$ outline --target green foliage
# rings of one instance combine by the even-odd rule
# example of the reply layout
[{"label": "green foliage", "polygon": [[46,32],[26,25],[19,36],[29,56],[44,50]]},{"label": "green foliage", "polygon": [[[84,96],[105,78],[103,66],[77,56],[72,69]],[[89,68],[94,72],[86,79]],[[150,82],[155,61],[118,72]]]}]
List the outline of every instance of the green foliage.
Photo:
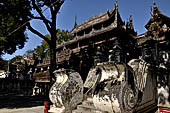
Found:
[{"label": "green foliage", "polygon": [[8,65],[8,61],[1,59],[0,60],[0,70],[6,70],[7,72]]},{"label": "green foliage", "polygon": [[56,40],[57,45],[63,43],[61,42],[66,42],[74,38],[71,34],[68,33],[68,31],[64,31],[64,30],[57,29],[57,42]]},{"label": "green foliage", "polygon": [[[73,35],[69,34],[69,32],[64,30],[57,29],[57,31],[56,38],[57,36],[56,44],[58,45],[64,42],[66,42],[74,38]],[[50,34],[48,34],[44,37],[47,37],[50,41],[51,39],[51,38]],[[48,43],[43,40],[42,44],[44,45],[48,45]]]},{"label": "green foliage", "polygon": [[[44,40],[43,39],[41,45],[37,46],[34,50],[30,51],[32,50],[27,51],[28,53],[27,54],[32,52],[36,58],[42,59],[48,56],[50,56],[50,48],[48,43]],[[56,35],[57,38],[56,43],[57,45],[62,43],[65,42],[69,41],[69,40],[73,39],[73,36],[68,33],[68,31],[64,31],[64,30],[57,29],[57,37]],[[47,37],[50,41],[51,39],[51,38],[49,34],[48,34],[44,37]],[[33,57],[33,54],[32,55]]]},{"label": "green foliage", "polygon": [[46,57],[49,53],[48,49],[49,51],[48,47],[49,49],[48,45],[43,45],[43,42],[42,45],[38,46],[34,49],[35,56],[40,59],[42,59]]},{"label": "green foliage", "polygon": [[[18,48],[22,48],[27,38],[26,35],[23,34],[27,27],[31,32],[35,34],[47,42],[50,48],[50,66],[50,73],[52,76],[54,69],[55,71],[56,65],[56,39],[59,44],[60,43],[64,40],[59,38],[63,37],[61,36],[66,37],[62,39],[67,40],[66,34],[60,33],[56,36],[57,32],[61,32],[58,30],[56,30],[56,21],[57,17],[56,16],[65,0],[0,0],[0,20],[1,18],[0,24],[1,22],[0,29],[0,44],[1,42],[0,49],[0,57],[2,53],[7,53],[11,54]],[[50,33],[49,38],[45,36],[37,29],[33,28],[30,23],[29,20],[33,20],[32,19],[36,20],[40,20],[45,26],[49,33]],[[46,54],[46,44],[41,47],[37,47],[36,51],[37,55],[37,56],[44,57],[44,51]],[[43,14],[44,10],[45,9],[49,9],[49,14],[48,18]],[[19,28],[17,27],[21,25],[23,27],[16,30],[18,31],[9,36],[8,33],[13,32],[14,29]],[[25,25],[23,23],[27,22]]]},{"label": "green foliage", "polygon": [[[22,27],[22,29],[20,29],[13,33],[12,32],[20,26],[24,24],[25,22],[29,20],[28,16],[25,15],[31,15],[30,10],[31,10],[30,3],[28,0],[0,0],[0,56],[4,54],[5,53],[11,54],[17,50],[18,47],[20,49],[24,47],[24,43],[25,43],[28,37],[27,36],[24,32],[25,32],[26,28],[26,26]],[[10,34],[11,33],[13,34]]]}]

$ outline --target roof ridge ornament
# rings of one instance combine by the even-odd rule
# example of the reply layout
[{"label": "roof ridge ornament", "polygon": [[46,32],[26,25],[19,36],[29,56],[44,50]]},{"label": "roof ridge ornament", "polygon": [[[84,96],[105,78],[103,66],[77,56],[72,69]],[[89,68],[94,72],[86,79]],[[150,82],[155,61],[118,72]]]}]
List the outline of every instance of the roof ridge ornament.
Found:
[{"label": "roof ridge ornament", "polygon": [[117,0],[115,0],[115,9],[114,7],[115,13],[115,18],[113,19],[115,19],[113,23],[113,24],[116,28],[118,25],[118,7]]},{"label": "roof ridge ornament", "polygon": [[119,27],[119,26],[123,27],[124,26],[125,28],[125,24],[122,20],[119,13],[118,8],[118,0],[115,0],[115,6],[113,10],[112,15],[114,16],[113,20],[114,18],[114,22],[111,24],[115,27]]}]

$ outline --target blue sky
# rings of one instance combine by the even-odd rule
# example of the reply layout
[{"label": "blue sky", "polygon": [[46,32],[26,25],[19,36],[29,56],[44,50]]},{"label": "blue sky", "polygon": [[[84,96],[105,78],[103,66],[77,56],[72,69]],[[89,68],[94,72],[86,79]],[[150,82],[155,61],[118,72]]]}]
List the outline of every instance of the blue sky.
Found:
[{"label": "blue sky", "polygon": [[[80,24],[84,22],[86,20],[90,19],[91,16],[98,16],[101,14],[99,13],[104,13],[108,10],[112,10],[114,7],[115,0],[65,0],[65,2],[62,7],[61,6],[60,12],[57,16],[57,28],[68,30],[70,31],[73,27],[75,22],[75,16],[77,16],[77,23]],[[150,18],[151,17],[150,13],[151,9],[151,7],[153,4],[153,0],[118,0],[118,6],[119,12],[122,18],[122,20],[126,22],[127,18],[132,14],[134,27],[138,34],[144,33],[146,30],[144,26]],[[30,49],[34,49],[37,45],[40,45],[42,39],[28,31],[26,31],[29,38],[26,43],[24,48],[16,51],[15,53],[11,55],[7,55],[7,54],[3,56],[3,59],[7,60],[12,58],[17,55],[23,55],[26,51]],[[170,0],[156,0],[156,3],[162,13],[170,17]],[[40,31],[44,35],[48,33],[41,21],[36,21],[34,20],[30,22],[32,26]],[[47,9],[44,13],[47,17],[49,17],[49,13]]]}]

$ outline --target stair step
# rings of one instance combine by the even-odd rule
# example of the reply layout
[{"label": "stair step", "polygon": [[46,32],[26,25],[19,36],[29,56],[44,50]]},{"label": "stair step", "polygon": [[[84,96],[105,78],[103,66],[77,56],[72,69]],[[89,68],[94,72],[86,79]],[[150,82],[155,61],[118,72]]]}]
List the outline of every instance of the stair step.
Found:
[{"label": "stair step", "polygon": [[93,98],[87,98],[87,101],[93,102]]},{"label": "stair step", "polygon": [[84,101],[83,100],[82,105],[94,106],[93,102],[88,101]]},{"label": "stair step", "polygon": [[78,105],[76,110],[72,110],[74,111],[71,113],[104,113],[102,111],[98,111],[95,107],[93,103],[93,99],[91,98],[87,98],[87,100],[83,101],[82,104]]},{"label": "stair step", "polygon": [[51,107],[50,106],[50,110],[48,110],[48,113],[63,113],[64,108]]},{"label": "stair step", "polygon": [[83,104],[82,105],[78,105],[77,108],[78,109],[85,109],[90,110],[88,109],[96,110],[95,106],[94,105],[92,106],[87,105]]}]

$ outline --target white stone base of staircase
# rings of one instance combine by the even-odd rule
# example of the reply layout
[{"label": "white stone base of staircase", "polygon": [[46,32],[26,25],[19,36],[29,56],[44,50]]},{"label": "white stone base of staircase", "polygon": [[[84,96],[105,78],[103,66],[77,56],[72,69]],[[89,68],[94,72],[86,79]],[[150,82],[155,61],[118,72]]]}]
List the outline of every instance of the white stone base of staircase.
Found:
[{"label": "white stone base of staircase", "polygon": [[[91,98],[87,98],[87,100],[85,100],[81,103],[83,104],[78,105],[77,108],[78,109],[73,110],[72,113],[105,113],[107,112],[100,111],[96,109],[93,103],[93,99]],[[53,107],[55,106],[50,106],[50,110],[48,110],[48,113],[65,113],[65,108],[63,107],[64,108]]]},{"label": "white stone base of staircase", "polygon": [[87,98],[87,100],[84,100],[81,105],[78,105],[76,110],[73,110],[72,113],[104,113],[104,112],[97,110],[94,105],[93,102],[92,98]]},{"label": "white stone base of staircase", "polygon": [[64,113],[64,109],[66,109],[64,107],[62,108],[51,106],[49,110],[48,109],[48,113]]}]

